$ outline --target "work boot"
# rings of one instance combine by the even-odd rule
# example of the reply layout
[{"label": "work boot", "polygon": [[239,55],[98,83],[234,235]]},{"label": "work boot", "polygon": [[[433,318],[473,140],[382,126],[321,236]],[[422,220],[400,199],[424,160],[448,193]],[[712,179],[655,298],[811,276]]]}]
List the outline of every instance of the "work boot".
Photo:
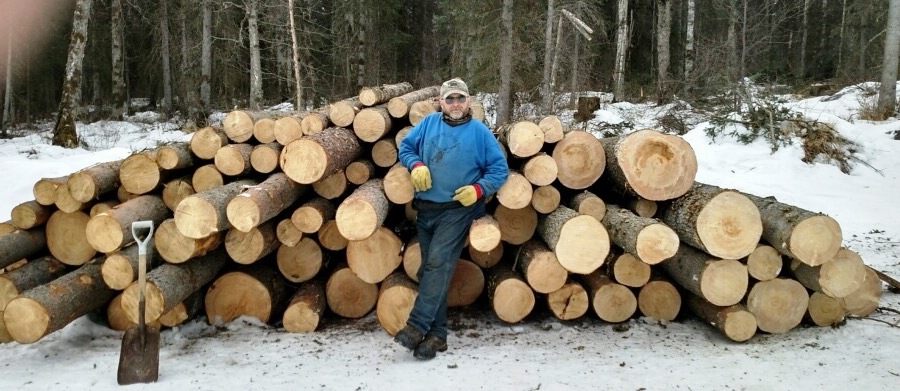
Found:
[{"label": "work boot", "polygon": [[396,342],[402,346],[410,350],[414,349],[422,342],[423,338],[423,333],[414,327],[409,325],[407,325],[395,335],[394,340]]},{"label": "work boot", "polygon": [[427,335],[423,341],[415,348],[414,357],[421,360],[429,360],[434,358],[437,352],[445,352],[448,348],[446,340],[434,335]]}]

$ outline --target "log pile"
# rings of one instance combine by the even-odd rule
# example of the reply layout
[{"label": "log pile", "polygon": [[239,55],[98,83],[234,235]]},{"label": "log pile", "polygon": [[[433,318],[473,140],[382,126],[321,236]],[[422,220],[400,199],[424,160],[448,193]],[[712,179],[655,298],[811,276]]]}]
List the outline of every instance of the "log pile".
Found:
[{"label": "log pile", "polygon": [[[434,109],[437,86],[415,90],[407,83],[366,88],[358,95],[310,112],[288,115],[237,110],[226,115],[221,129],[209,127],[197,131],[189,142],[137,153],[120,161],[99,164],[60,178],[44,178],[34,184],[34,200],[17,206],[0,238],[0,278],[0,341],[35,342],[82,315],[99,310],[107,314],[110,326],[123,331],[137,321],[136,250],[130,235],[131,222],[151,219],[157,225],[146,297],[145,319],[172,327],[204,313],[210,323],[227,322],[246,314],[294,332],[314,332],[328,314],[355,319],[373,312],[389,335],[402,329],[416,296],[420,257],[411,202],[414,195],[409,173],[397,160],[397,147],[415,123]],[[591,315],[616,324],[640,315],[667,322],[678,318],[685,308],[735,341],[746,341],[759,331],[783,334],[805,321],[822,327],[841,322],[846,315],[866,316],[877,308],[882,284],[855,252],[843,247],[840,226],[833,218],[766,198],[694,182],[698,161],[684,139],[649,129],[614,138],[599,139],[584,131],[566,131],[555,115],[503,125],[495,131],[508,156],[510,179],[488,203],[488,214],[473,224],[447,299],[451,307],[472,305],[484,296],[499,320],[519,323],[541,305],[562,321]],[[483,110],[474,110],[476,120],[483,120]]]}]

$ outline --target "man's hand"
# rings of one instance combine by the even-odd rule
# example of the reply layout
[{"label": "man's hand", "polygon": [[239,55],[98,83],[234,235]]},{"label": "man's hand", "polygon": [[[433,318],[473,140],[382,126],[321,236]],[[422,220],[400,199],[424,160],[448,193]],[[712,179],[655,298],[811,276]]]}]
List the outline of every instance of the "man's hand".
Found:
[{"label": "man's hand", "polygon": [[458,201],[464,206],[468,207],[476,202],[479,197],[479,193],[473,185],[466,185],[455,190],[455,195],[452,200]]},{"label": "man's hand", "polygon": [[422,192],[427,190],[432,187],[432,183],[430,174],[430,170],[424,165],[420,165],[412,170],[411,175],[411,180],[415,190],[418,192]]}]

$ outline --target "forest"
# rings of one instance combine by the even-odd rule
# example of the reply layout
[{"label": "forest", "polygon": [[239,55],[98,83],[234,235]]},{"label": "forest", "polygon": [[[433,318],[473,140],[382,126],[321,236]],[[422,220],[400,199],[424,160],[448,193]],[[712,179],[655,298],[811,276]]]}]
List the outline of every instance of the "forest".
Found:
[{"label": "forest", "polygon": [[301,112],[357,94],[362,87],[407,81],[418,87],[436,85],[450,77],[463,77],[475,92],[498,93],[497,124],[525,115],[519,108],[529,105],[549,114],[559,105],[571,104],[581,91],[610,91],[615,101],[682,100],[697,105],[725,99],[742,82],[784,86],[788,92],[819,94],[840,86],[881,78],[889,46],[888,0],[554,0],[532,1],[496,0],[382,0],[334,1],[310,0],[69,0],[8,1],[0,19],[5,28],[0,65],[3,132],[18,125],[62,116],[63,108],[73,108],[78,121],[121,118],[124,113],[146,110],[202,121],[211,110],[258,109],[289,101]]}]

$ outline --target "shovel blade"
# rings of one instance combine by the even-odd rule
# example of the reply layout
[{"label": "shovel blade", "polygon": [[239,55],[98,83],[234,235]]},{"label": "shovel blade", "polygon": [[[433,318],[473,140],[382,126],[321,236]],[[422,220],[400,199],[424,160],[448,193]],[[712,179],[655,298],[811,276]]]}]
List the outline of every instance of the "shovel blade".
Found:
[{"label": "shovel blade", "polygon": [[156,382],[158,379],[160,334],[157,328],[144,324],[135,326],[125,332],[122,343],[117,378],[119,385]]}]

